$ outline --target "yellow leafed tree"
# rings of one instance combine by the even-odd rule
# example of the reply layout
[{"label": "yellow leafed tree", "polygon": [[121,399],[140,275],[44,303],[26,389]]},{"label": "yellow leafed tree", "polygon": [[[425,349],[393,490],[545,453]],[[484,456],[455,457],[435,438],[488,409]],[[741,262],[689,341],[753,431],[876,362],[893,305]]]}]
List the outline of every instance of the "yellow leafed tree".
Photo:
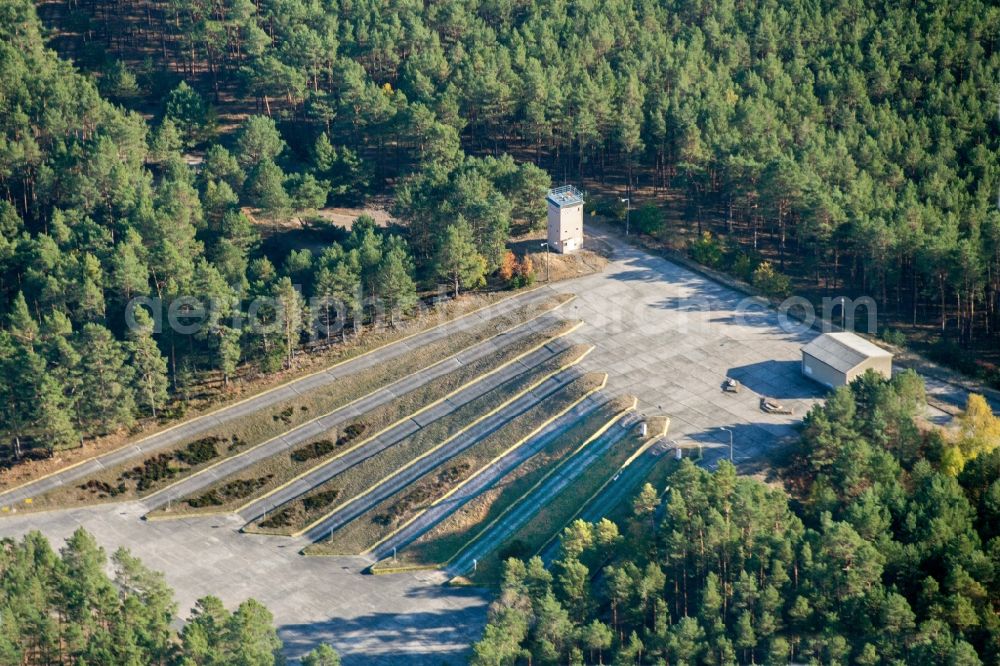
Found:
[{"label": "yellow leafed tree", "polygon": [[959,445],[964,458],[970,460],[983,453],[990,452],[1000,444],[1000,418],[995,417],[985,398],[978,394],[970,394],[967,401],[966,408],[960,419]]}]

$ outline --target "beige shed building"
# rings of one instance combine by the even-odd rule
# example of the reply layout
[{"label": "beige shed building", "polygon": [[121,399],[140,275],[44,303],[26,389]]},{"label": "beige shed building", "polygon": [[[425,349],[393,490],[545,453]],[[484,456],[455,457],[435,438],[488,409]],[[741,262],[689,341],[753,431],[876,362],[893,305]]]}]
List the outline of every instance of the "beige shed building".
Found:
[{"label": "beige shed building", "polygon": [[851,332],[833,332],[820,335],[808,344],[802,347],[802,373],[807,377],[832,388],[846,385],[869,369],[873,369],[887,378],[891,376],[893,354]]}]

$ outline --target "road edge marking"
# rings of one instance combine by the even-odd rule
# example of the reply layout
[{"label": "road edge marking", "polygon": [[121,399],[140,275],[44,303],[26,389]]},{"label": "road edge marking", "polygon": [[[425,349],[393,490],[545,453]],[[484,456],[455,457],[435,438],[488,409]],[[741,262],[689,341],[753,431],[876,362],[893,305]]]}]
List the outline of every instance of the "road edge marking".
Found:
[{"label": "road edge marking", "polygon": [[[201,512],[186,512],[181,514],[157,515],[150,517],[148,513],[145,520],[170,520],[191,517],[222,516],[223,515],[238,514],[255,504],[272,496],[304,477],[369,443],[380,436],[433,407],[449,399],[459,392],[466,389],[473,384],[521,360],[528,355],[536,352],[543,347],[567,335],[581,326],[583,322],[577,322],[572,326],[565,328],[557,334],[549,336],[539,343],[484,374],[478,376],[456,388],[451,392],[427,404],[387,425],[378,431],[368,436],[346,449],[340,451],[331,457],[303,471],[261,496],[248,501],[237,507],[231,509]],[[286,431],[255,446],[254,448],[263,446],[283,437],[294,430],[303,427],[305,423],[291,430]],[[552,311],[550,310],[520,325],[525,325]],[[486,342],[504,333],[501,333],[481,341]],[[329,413],[312,420],[314,421],[329,415]],[[251,532],[272,535],[272,533],[258,532]],[[195,476],[193,475],[181,481],[185,481]],[[445,362],[451,358],[440,361]],[[337,408],[336,412],[343,408]],[[246,453],[254,449],[248,449]],[[219,461],[218,465],[225,461]],[[287,535],[274,535],[278,536],[289,536]],[[241,530],[245,530],[246,526]]]},{"label": "road edge marking", "polygon": [[598,429],[574,450],[551,469],[526,491],[518,497],[474,536],[454,552],[455,553],[440,565],[446,567],[502,519],[510,511],[524,500],[554,474],[584,449],[607,432],[613,425],[617,423],[629,413],[635,410],[638,404],[638,399],[633,395],[631,406],[617,412],[611,419]]},{"label": "road edge marking", "polygon": [[[341,503],[331,510],[305,527],[288,536],[295,538],[300,537],[336,513],[355,501],[368,495],[378,487],[442,448],[465,432],[504,409],[517,400],[526,395],[557,375],[578,364],[595,348],[590,346],[572,360],[562,365],[554,371],[543,376],[529,386],[518,392],[496,407],[481,415],[439,443],[371,485],[364,491]],[[576,330],[582,322],[568,331]]]},{"label": "road edge marking", "polygon": [[362,556],[370,554],[373,550],[403,530],[421,517],[428,511],[446,500],[489,469],[503,458],[521,447],[554,422],[568,413],[588,398],[603,388],[606,382],[606,374],[605,381],[599,386],[587,391],[563,410],[548,418],[528,434],[481,466],[464,480],[421,510],[404,523],[382,538],[361,553]]},{"label": "road edge marking", "polygon": [[[183,420],[139,438],[126,442],[99,455],[85,459],[25,482],[0,491],[0,496],[16,492],[34,484],[72,470],[102,456],[114,453],[130,446],[136,446],[154,437],[159,436],[196,421],[217,415],[221,412],[286,387],[296,382],[327,372],[347,363],[415,337],[482,312],[490,308],[513,299],[540,291],[549,285],[545,284],[503,297],[497,301],[474,309],[462,315],[382,344],[365,351],[355,356],[341,360],[317,370],[288,380],[231,403],[226,404],[189,419]],[[570,298],[556,306],[550,312],[576,299],[576,293],[570,293]],[[566,292],[555,292],[557,296]]]},{"label": "road edge marking", "polygon": [[670,421],[669,417],[663,417],[667,419],[663,433],[650,437],[619,466],[617,470],[603,482],[599,488],[581,503],[578,509],[532,554],[537,555],[545,551],[553,541],[557,539],[566,528],[576,520],[586,507],[610,485],[616,476],[628,467],[645,452],[664,437],[669,429]]},{"label": "road edge marking", "polygon": [[[386,385],[381,386],[320,415],[313,417],[302,423],[256,444],[234,456],[223,458],[202,469],[190,475],[177,480],[164,487],[157,490],[150,494],[136,498],[140,501],[146,501],[201,475],[225,463],[250,453],[285,436],[331,415],[338,411],[346,409],[359,402],[386,389],[390,385],[400,382],[422,372],[452,360],[477,345],[484,344],[524,327],[553,312],[557,309],[575,298],[575,293],[570,299],[550,309],[540,313],[512,327],[489,336],[480,341],[459,350],[429,365],[402,376]],[[205,514],[184,514],[187,515],[223,515],[232,511]]]}]

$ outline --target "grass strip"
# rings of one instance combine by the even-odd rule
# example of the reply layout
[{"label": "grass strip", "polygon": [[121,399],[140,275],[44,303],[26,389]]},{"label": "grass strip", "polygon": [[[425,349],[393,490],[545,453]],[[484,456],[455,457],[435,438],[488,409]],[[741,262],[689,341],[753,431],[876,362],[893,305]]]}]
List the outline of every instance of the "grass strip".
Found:
[{"label": "grass strip", "polygon": [[578,379],[537,405],[507,422],[503,427],[487,436],[456,456],[443,462],[408,486],[374,506],[368,511],[334,532],[328,539],[306,548],[306,555],[352,555],[365,552],[436,500],[443,497],[499,456],[519,445],[595,391],[603,387],[607,376],[602,373],[590,373]]},{"label": "grass strip", "polygon": [[[179,500],[150,513],[152,519],[169,517],[225,513],[240,510],[274,493],[301,477],[339,457],[364,446],[383,433],[409,418],[441,402],[469,385],[533,352],[575,327],[573,322],[558,322],[547,328],[516,340],[479,359],[468,363],[383,404],[348,422],[343,422],[323,436],[257,462]],[[246,492],[233,492],[241,488]]]},{"label": "grass strip", "polygon": [[650,444],[653,440],[642,440],[632,434],[628,434],[602,454],[580,475],[567,485],[521,527],[480,560],[476,572],[470,578],[476,584],[495,585],[499,582],[503,561],[510,557],[526,558],[538,553],[553,536],[557,536],[577,513],[579,509],[592,499],[606,483],[640,447]]},{"label": "grass strip", "polygon": [[[571,299],[572,295],[560,294],[519,308],[420,347],[412,352],[374,365],[240,419],[220,424],[193,438],[163,448],[137,462],[133,460],[104,470],[100,473],[61,487],[34,498],[32,506],[35,510],[131,499],[148,496],[297,427],[342,407],[357,399],[419,370],[444,361],[474,345],[503,333],[551,311]],[[207,443],[216,447],[204,457],[189,457],[190,448],[204,449]]]},{"label": "grass strip", "polygon": [[[232,395],[201,386],[202,391],[186,402],[183,413],[168,418],[165,411],[162,422],[141,424],[136,431],[124,436],[118,433],[101,438],[86,447],[61,451],[60,456],[68,462],[51,470],[39,473],[22,465],[0,473],[0,492],[12,492],[75,468],[98,456],[140,444],[150,438],[162,435],[197,419],[213,415],[312,376],[322,373],[345,363],[494,306],[500,302],[520,295],[512,292],[475,293],[462,299],[452,299],[434,305],[429,311],[405,320],[395,327],[367,330],[361,335],[345,341],[340,341],[321,351],[310,353],[297,359],[297,367],[292,370],[256,378],[241,378],[241,390]],[[528,293],[541,287],[534,287],[520,292]],[[219,374],[214,380],[221,382],[223,378]],[[48,460],[39,462],[52,463]]]},{"label": "grass strip", "polygon": [[[572,515],[568,517],[561,527],[553,532],[552,536],[538,549],[537,554],[541,554],[552,545],[553,541],[557,540],[564,529],[577,519],[594,500],[601,496],[611,483],[644,453],[666,435],[666,431],[669,424],[669,419],[665,417],[652,417],[662,423],[662,428],[658,430],[649,430],[654,434],[644,440],[641,446],[637,449],[625,460],[614,474],[606,479],[577,509]],[[619,500],[617,505],[632,498],[626,495]]]},{"label": "grass strip", "polygon": [[244,527],[244,531],[276,535],[297,536],[307,531],[349,503],[373,490],[378,485],[442,446],[467,429],[581,359],[590,350],[586,346],[578,345],[570,348],[532,369],[497,386],[447,415],[432,422],[396,443],[374,454],[315,487],[307,493],[288,502]]},{"label": "grass strip", "polygon": [[541,450],[523,462],[496,483],[462,506],[397,554],[396,561],[382,560],[371,567],[372,573],[385,573],[397,571],[400,567],[411,568],[440,568],[450,561],[483,531],[484,527],[492,524],[510,508],[548,477],[558,464],[595,435],[613,424],[632,408],[632,398],[620,397],[612,399],[573,424]]}]

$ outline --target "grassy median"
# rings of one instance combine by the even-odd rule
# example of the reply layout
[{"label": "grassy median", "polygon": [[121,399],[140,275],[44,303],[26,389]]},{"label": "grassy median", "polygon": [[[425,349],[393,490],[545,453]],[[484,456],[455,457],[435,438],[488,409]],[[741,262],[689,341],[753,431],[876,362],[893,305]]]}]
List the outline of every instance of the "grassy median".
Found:
[{"label": "grassy median", "polygon": [[197,437],[160,449],[154,454],[119,465],[34,498],[32,508],[36,510],[132,499],[149,495],[316,418],[421,369],[438,363],[473,345],[511,329],[552,310],[568,300],[573,295],[556,295],[522,307],[418,348],[409,353],[372,366],[243,418],[213,427]]},{"label": "grassy median", "polygon": [[465,404],[449,414],[428,424],[420,430],[360,462],[284,505],[246,526],[245,531],[293,536],[330,514],[347,501],[365,492],[402,467],[427,454],[486,415],[515,399],[561,369],[575,363],[589,350],[583,345],[572,347]]},{"label": "grassy median", "polygon": [[499,429],[483,438],[464,451],[450,459],[443,461],[432,470],[333,533],[329,538],[306,548],[306,555],[351,555],[365,552],[423,510],[501,455],[545,426],[552,418],[565,412],[593,391],[603,386],[606,376],[602,373],[590,373],[579,378],[542,402],[507,422]]},{"label": "grassy median", "polygon": [[385,403],[309,441],[252,464],[204,488],[149,514],[153,518],[171,516],[226,512],[237,510],[274,492],[300,476],[368,443],[375,437],[410,416],[442,400],[462,387],[536,349],[571,329],[574,324],[570,322],[557,322],[543,330],[527,335]]},{"label": "grassy median", "polygon": [[416,567],[437,568],[450,561],[474,537],[487,525],[501,515],[553,470],[556,465],[596,432],[619,418],[633,403],[632,398],[618,397],[607,402],[574,423],[541,450],[520,464],[492,486],[464,504],[397,554],[396,563],[386,559],[377,563],[372,567],[373,572],[389,571],[398,568]]},{"label": "grassy median", "polygon": [[558,535],[579,511],[644,443],[633,431],[616,442],[577,477],[568,484],[520,528],[481,559],[476,574],[469,576],[475,584],[492,585],[498,584],[502,570],[502,563],[509,557],[527,558],[538,553],[554,535]]}]

